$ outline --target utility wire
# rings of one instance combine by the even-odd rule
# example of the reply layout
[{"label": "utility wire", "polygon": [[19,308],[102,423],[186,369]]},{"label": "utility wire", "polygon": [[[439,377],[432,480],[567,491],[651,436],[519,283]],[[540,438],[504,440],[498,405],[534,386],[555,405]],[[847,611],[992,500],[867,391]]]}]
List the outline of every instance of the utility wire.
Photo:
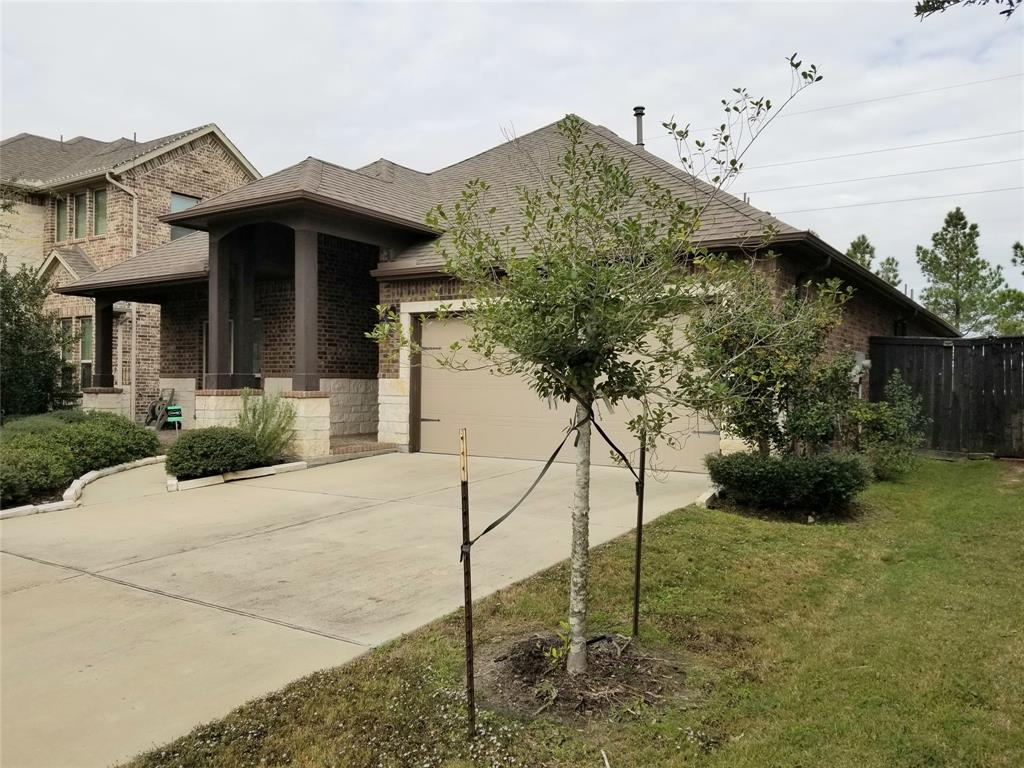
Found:
[{"label": "utility wire", "polygon": [[997,77],[928,89],[872,98],[799,111],[785,113],[780,117],[790,117],[841,108],[913,96],[945,91],[1020,77],[1024,76],[1024,73],[1016,73]]},{"label": "utility wire", "polygon": [[1024,130],[1019,129],[1011,131],[923,143],[856,152],[836,155],[802,159],[749,167],[744,167],[744,171],[800,164],[868,155],[925,147],[952,144],[1013,135],[1023,133]]},{"label": "utility wire", "polygon": [[[780,119],[848,107],[897,99],[912,96],[940,92],[1016,78],[1024,76],[1024,72],[985,79],[927,89],[907,92],[826,106],[793,112],[787,112],[780,115]],[[701,128],[694,128],[693,131],[702,131],[713,130],[720,126],[709,126]],[[651,138],[657,139],[664,138],[674,138],[669,134],[660,134]]]},{"label": "utility wire", "polygon": [[773,216],[777,215],[859,207],[901,203],[905,202],[929,200],[945,198],[966,196],[1020,190],[1024,189],[1024,186],[962,192],[937,195],[867,202],[822,207],[770,212]]},{"label": "utility wire", "polygon": [[816,183],[778,187],[751,190],[748,194],[799,189],[858,182],[870,180],[876,180],[925,174],[939,172],[991,166],[1024,161],[1024,157],[1004,160],[955,166],[894,173],[874,176],[840,180],[825,181]]}]

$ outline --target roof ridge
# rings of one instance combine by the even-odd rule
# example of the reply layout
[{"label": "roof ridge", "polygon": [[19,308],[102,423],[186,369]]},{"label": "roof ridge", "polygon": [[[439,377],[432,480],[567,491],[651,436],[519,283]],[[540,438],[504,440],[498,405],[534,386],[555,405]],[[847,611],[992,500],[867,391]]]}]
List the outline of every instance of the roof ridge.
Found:
[{"label": "roof ridge", "polygon": [[[475,154],[450,164],[426,173],[423,175],[432,176],[470,161],[515,142],[549,129],[557,125],[567,117],[572,116],[579,117],[573,113],[568,113],[561,118],[524,134],[514,136],[501,143],[492,146]],[[589,121],[579,118],[589,125]]]},{"label": "roof ridge", "polygon": [[727,206],[742,216],[755,221],[767,217],[787,226],[791,226],[766,211],[761,210],[741,200],[724,189],[712,185],[695,175],[691,174],[643,148],[623,138],[606,127],[591,123],[583,118],[579,118],[599,134],[604,135],[656,168],[683,177],[696,183],[700,191]]}]

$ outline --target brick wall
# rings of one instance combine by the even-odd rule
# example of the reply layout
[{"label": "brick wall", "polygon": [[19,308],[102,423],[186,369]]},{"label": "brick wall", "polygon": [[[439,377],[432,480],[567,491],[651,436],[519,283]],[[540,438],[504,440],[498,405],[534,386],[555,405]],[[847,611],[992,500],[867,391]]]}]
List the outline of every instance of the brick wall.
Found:
[{"label": "brick wall", "polygon": [[376,342],[365,337],[377,321],[377,281],[370,273],[378,263],[378,249],[372,246],[321,234],[319,238],[318,263],[319,310],[318,315],[318,354],[321,377],[376,378],[378,370],[378,352]]},{"label": "brick wall", "polygon": [[[421,301],[444,301],[467,297],[459,281],[452,278],[438,276],[405,280],[383,281],[379,283],[379,304],[384,305],[397,305],[402,302]],[[399,362],[397,349],[392,345],[382,344],[379,348],[379,378],[395,379],[399,377]]]},{"label": "brick wall", "polygon": [[[238,187],[252,180],[247,170],[211,135],[206,135],[162,155],[125,173],[120,182],[138,193],[138,252],[142,253],[170,241],[170,227],[158,219],[170,211],[170,195],[175,192],[205,199]],[[95,266],[101,270],[131,257],[133,223],[132,198],[116,187],[101,181],[67,192],[69,238],[59,245],[76,244],[85,251]],[[136,349],[137,383],[134,411],[138,417],[144,413],[146,404],[158,394],[160,369],[162,363],[160,306],[139,303],[137,310]],[[107,233],[74,239],[75,192],[86,192],[87,219],[86,232],[93,233],[95,216],[93,193],[94,189],[105,189],[107,193]],[[47,305],[63,317],[94,314],[91,299],[53,295]],[[55,246],[56,198],[48,201],[43,246],[44,255]],[[131,340],[130,319],[120,321],[129,324],[115,331],[115,335]],[[124,349],[121,358],[126,361],[130,358],[130,350]]]},{"label": "brick wall", "polygon": [[[376,322],[377,284],[369,272],[377,263],[377,248],[355,242],[321,235],[318,262],[319,303],[318,322],[318,359],[321,379],[374,379],[377,375],[377,352],[375,343],[364,336]],[[206,286],[177,289],[164,305],[161,331],[164,341],[159,363],[160,375],[166,378],[195,377],[201,389],[203,324],[208,316]],[[257,279],[254,291],[255,314],[261,319],[263,331],[262,374],[264,378],[292,378],[294,366],[294,279]]]}]

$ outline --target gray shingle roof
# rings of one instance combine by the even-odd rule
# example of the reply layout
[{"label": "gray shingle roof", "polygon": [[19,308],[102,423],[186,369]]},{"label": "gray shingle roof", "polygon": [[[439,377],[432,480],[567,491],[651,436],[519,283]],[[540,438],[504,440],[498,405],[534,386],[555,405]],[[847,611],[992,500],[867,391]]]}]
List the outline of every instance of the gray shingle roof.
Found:
[{"label": "gray shingle roof", "polygon": [[84,251],[77,244],[69,247],[62,247],[54,249],[62,260],[77,278],[81,279],[96,273],[97,269]]},{"label": "gray shingle roof", "polygon": [[211,123],[148,141],[138,142],[125,138],[105,142],[85,137],[78,137],[65,142],[25,133],[16,135],[0,143],[0,178],[5,182],[31,187],[45,187],[63,184],[78,178],[87,177],[108,171],[188,136],[211,128]]},{"label": "gray shingle roof", "polygon": [[310,156],[299,163],[246,185],[210,198],[183,212],[164,217],[165,221],[184,222],[195,221],[207,215],[265,204],[269,202],[300,198],[321,201],[339,208],[365,214],[427,231],[424,220],[432,202],[423,179],[426,174],[393,173],[393,164],[373,166],[373,172],[363,172],[345,168]]},{"label": "gray shingle roof", "polygon": [[196,232],[175,240],[103,270],[94,273],[56,291],[62,293],[77,293],[91,289],[149,284],[172,280],[205,277],[208,270],[208,235],[204,232]]},{"label": "gray shingle roof", "polygon": [[[217,214],[288,199],[309,199],[429,232],[424,220],[430,208],[440,203],[448,206],[457,200],[468,182],[479,177],[491,183],[487,204],[495,206],[494,224],[499,227],[509,223],[515,231],[519,213],[516,187],[538,185],[558,169],[557,163],[567,146],[555,123],[431,173],[418,172],[382,158],[355,171],[310,157],[293,166],[207,200],[183,212],[164,217],[166,221],[194,223]],[[665,161],[619,137],[607,129],[585,122],[589,142],[603,142],[612,158],[627,160],[637,178],[647,177],[684,199],[701,204],[712,198],[704,214],[699,235],[703,241],[757,237],[768,223],[781,233],[798,233],[794,228],[728,194],[719,192]],[[181,239],[103,271],[68,288],[87,288],[101,283],[120,285],[135,279],[142,283],[170,279],[176,269],[186,274],[206,271],[206,235]],[[381,266],[378,274],[414,267],[431,267],[439,265],[433,237],[426,237]]]}]

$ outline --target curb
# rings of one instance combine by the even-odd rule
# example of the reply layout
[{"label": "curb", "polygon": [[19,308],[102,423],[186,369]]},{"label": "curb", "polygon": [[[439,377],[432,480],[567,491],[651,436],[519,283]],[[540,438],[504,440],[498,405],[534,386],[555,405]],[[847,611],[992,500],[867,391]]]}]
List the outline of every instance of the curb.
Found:
[{"label": "curb", "polygon": [[96,470],[89,471],[73,481],[62,495],[62,500],[33,505],[25,505],[8,509],[0,510],[0,519],[13,518],[74,508],[81,506],[80,498],[85,487],[101,478],[140,467],[165,462],[166,456],[161,455],[145,458]]},{"label": "curb", "polygon": [[282,464],[254,468],[187,480],[179,480],[173,476],[168,476],[166,485],[168,493],[204,487],[242,480],[268,476],[307,469],[309,465],[306,461],[298,461]]},{"label": "curb", "polygon": [[713,503],[717,495],[717,491],[715,489],[711,489],[700,495],[695,501],[694,505],[701,508],[708,508],[709,503]]}]

